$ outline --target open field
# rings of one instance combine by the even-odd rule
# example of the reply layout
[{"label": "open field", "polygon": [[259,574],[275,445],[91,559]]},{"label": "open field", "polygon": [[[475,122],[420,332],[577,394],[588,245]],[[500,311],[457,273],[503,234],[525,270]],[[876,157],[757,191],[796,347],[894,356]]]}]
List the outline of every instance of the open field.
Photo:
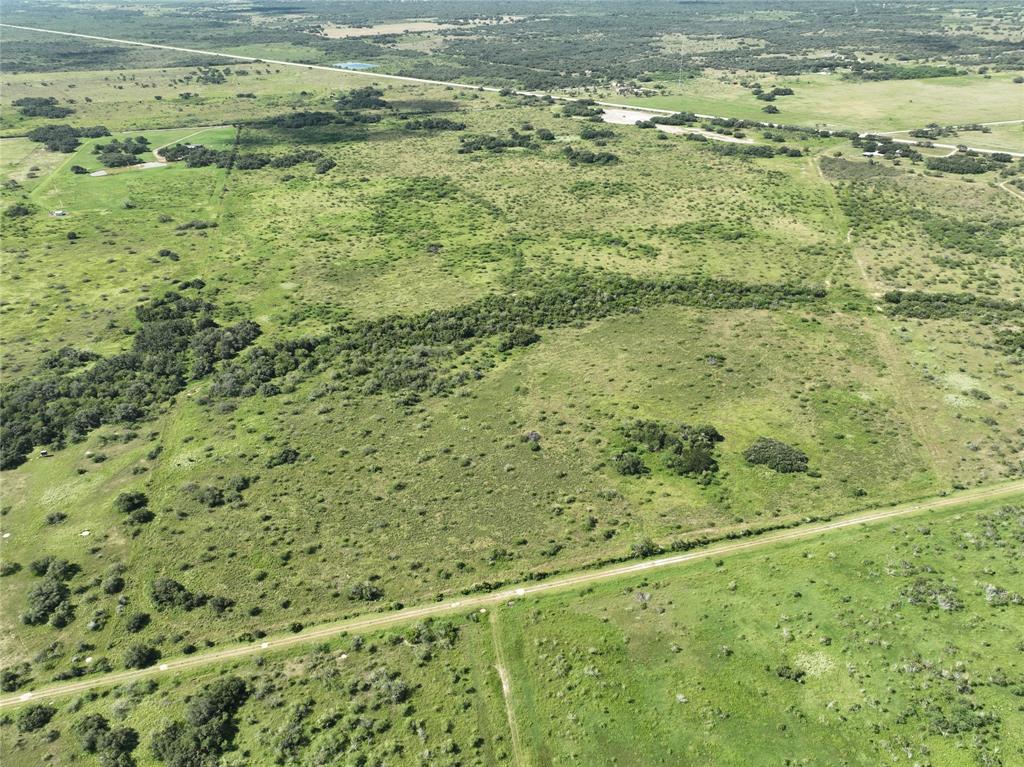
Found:
[{"label": "open field", "polygon": [[[607,97],[640,106],[822,127],[832,129],[854,129],[865,133],[914,129],[933,123],[951,125],[1021,119],[1024,114],[1024,85],[1012,82],[1019,73],[998,73],[987,76],[976,75],[870,82],[847,81],[836,75],[820,74],[774,77],[748,73],[742,76],[708,72],[703,76],[678,82],[667,78],[663,83],[667,94],[648,97]],[[781,96],[770,102],[780,110],[777,115],[764,115],[765,102],[756,99],[751,90],[740,85],[741,81],[760,82],[766,91],[778,86],[792,88],[793,95]],[[993,144],[993,148],[1022,150],[1015,132],[1008,133],[1009,147]],[[983,146],[985,137],[978,134],[966,134]]]},{"label": "open field", "polygon": [[[1024,457],[1024,158],[860,135],[936,124],[933,143],[1023,151],[1017,122],[954,132],[941,125],[1024,119],[1016,7],[861,6],[840,2],[771,10],[738,0],[712,7],[656,1],[619,10],[511,3],[501,24],[476,0],[454,6],[427,0],[415,12],[437,28],[383,35],[396,16],[392,3],[216,4],[102,5],[12,1],[3,21],[108,38],[102,41],[4,28],[0,102],[0,602],[0,762],[14,764],[229,765],[488,765],[815,764],[1006,767],[1021,760],[1021,539]],[[588,100],[622,102],[656,86],[667,92],[636,102],[721,116],[641,113]],[[750,84],[780,92],[772,127]],[[373,63],[372,75],[323,68],[344,61]],[[372,36],[318,36],[316,29],[376,30]],[[49,685],[54,709],[23,695]],[[279,61],[211,60],[210,51]]]},{"label": "open field", "polygon": [[1008,765],[1024,757],[1020,708],[1014,690],[1020,681],[1020,605],[1000,607],[994,594],[1024,590],[1019,563],[1019,507],[985,508],[788,546],[784,550],[701,564],[678,578],[656,576],[626,584],[608,584],[569,596],[520,601],[500,612],[503,641],[519,721],[531,722],[523,731],[530,764],[676,764],[712,760],[717,764],[829,763],[841,753],[845,764],[979,764],[997,753]]},{"label": "open field", "polygon": [[[507,604],[379,633],[349,636],[227,664],[216,673],[192,670],[169,681],[144,679],[106,691],[56,701],[50,726],[66,734],[53,746],[41,733],[18,734],[11,725],[0,729],[6,752],[19,754],[11,764],[28,764],[65,749],[78,722],[95,713],[142,734],[139,765],[159,764],[148,748],[156,733],[184,714],[185,702],[218,679],[238,678],[247,685],[228,756],[265,761],[284,754],[309,760],[337,753],[391,753],[399,763],[429,756],[430,763],[524,764],[595,763],[666,764],[713,755],[719,764],[773,764],[782,758],[817,760],[842,751],[852,765],[930,757],[944,764],[974,764],[994,752],[1011,759],[1023,751],[1016,704],[1017,666],[993,659],[1019,653],[1018,610],[1023,583],[1018,565],[1021,506],[1011,501],[959,506],[915,517],[680,566],[678,570],[631,576],[554,595],[514,597]],[[760,745],[755,758],[741,743],[755,731]]]},{"label": "open field", "polygon": [[[167,572],[231,596],[240,607],[219,616],[194,617],[180,644],[339,618],[359,608],[346,593],[369,577],[390,602],[416,599],[621,555],[640,537],[657,540],[860,509],[1015,475],[1021,458],[1018,373],[996,352],[982,354],[952,321],[901,332],[857,293],[863,247],[881,254],[847,218],[843,200],[808,157],[749,161],[718,155],[708,146],[623,125],[601,141],[622,159],[616,165],[570,167],[559,151],[589,123],[557,116],[559,109],[497,100],[422,102],[398,87],[383,93],[404,110],[424,107],[466,121],[472,134],[498,134],[509,125],[551,129],[555,140],[536,149],[460,155],[456,136],[405,131],[394,117],[355,126],[180,129],[150,135],[153,146],[179,139],[278,155],[296,146],[330,152],[343,170],[319,175],[303,164],[288,172],[171,166],[96,177],[69,173],[70,164],[97,168],[90,139],[26,194],[40,212],[10,228],[4,333],[9,375],[32,377],[42,356],[65,343],[110,356],[125,347],[135,305],[178,281],[202,278],[224,324],[248,317],[265,327],[263,345],[331,332],[332,325],[459,306],[573,269],[595,274],[837,286],[836,296],[817,306],[736,310],[661,305],[578,327],[550,327],[536,346],[503,355],[487,343],[470,352],[480,376],[453,395],[403,403],[356,389],[338,394],[336,364],[287,377],[282,395],[211,403],[201,382],[156,409],[148,424],[105,427],[50,458],[35,457],[6,478],[6,556],[26,566],[44,533],[49,551],[80,564],[85,582],[121,561],[133,575],[122,594],[145,605],[152,581]],[[724,436],[715,481],[708,487],[675,475],[651,455],[649,477],[619,477],[611,460],[625,445],[619,427],[630,419],[713,424]],[[805,451],[815,475],[782,475],[746,464],[741,454],[757,436],[774,436]],[[158,519],[128,531],[112,504],[118,493],[143,490]],[[94,632],[83,615],[62,633],[117,649],[126,639],[117,620]],[[47,629],[20,627],[7,653],[37,652],[52,640]],[[5,599],[21,605],[33,583],[25,572],[3,580]],[[1005,215],[1014,201],[996,191],[975,201],[980,215]],[[246,486],[227,507],[206,505],[201,489]],[[156,614],[137,638],[167,641],[167,616]],[[284,448],[300,456],[302,474],[266,463]],[[643,157],[654,154],[664,163],[656,188],[648,188]],[[541,436],[537,452],[521,436],[533,430]],[[214,228],[180,229],[191,221],[214,221]],[[61,205],[70,215],[54,219],[44,213]],[[274,573],[272,599],[260,573]],[[232,540],[230,551],[204,542]],[[906,183],[938,184],[915,174]]]}]

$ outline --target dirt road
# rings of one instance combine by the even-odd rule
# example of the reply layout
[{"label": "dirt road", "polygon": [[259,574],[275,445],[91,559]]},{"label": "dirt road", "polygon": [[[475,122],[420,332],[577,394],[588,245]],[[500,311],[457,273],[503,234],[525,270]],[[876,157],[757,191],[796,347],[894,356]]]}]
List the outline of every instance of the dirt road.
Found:
[{"label": "dirt road", "polygon": [[260,642],[232,646],[210,652],[172,659],[145,669],[116,672],[59,684],[0,698],[0,710],[31,701],[44,700],[151,677],[167,676],[175,673],[233,661],[302,645],[310,645],[346,632],[361,633],[420,620],[489,607],[517,599],[635,575],[812,537],[854,526],[882,522],[904,516],[985,500],[1018,497],[1024,500],[1024,479],[1008,483],[960,492],[952,495],[866,511],[828,522],[812,524],[740,540],[713,545],[694,551],[568,574],[540,582],[530,582],[497,591],[444,602],[434,602],[393,612],[360,616],[343,621],[312,628],[299,633],[269,637]]}]

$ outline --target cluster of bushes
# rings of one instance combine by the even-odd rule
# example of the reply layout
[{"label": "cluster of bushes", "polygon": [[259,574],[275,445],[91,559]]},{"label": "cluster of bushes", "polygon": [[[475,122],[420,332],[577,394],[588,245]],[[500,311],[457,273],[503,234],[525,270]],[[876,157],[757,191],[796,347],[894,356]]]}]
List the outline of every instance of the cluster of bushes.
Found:
[{"label": "cluster of bushes", "polygon": [[5,218],[12,219],[22,218],[30,215],[37,211],[35,207],[29,204],[20,202],[16,202],[5,209],[3,215]]},{"label": "cluster of bushes", "polygon": [[519,148],[536,149],[537,145],[531,136],[517,131],[509,128],[509,136],[506,138],[498,136],[483,136],[460,137],[459,154],[466,154],[485,150],[498,153],[510,148]]},{"label": "cluster of bushes", "polygon": [[[200,84],[222,84],[227,81],[226,74],[230,74],[230,69],[221,70],[214,67],[203,67],[199,67],[194,75],[195,81]],[[184,78],[186,82],[190,81],[192,76]]]},{"label": "cluster of bushes", "polygon": [[571,146],[566,146],[563,150],[563,154],[569,161],[571,165],[583,164],[602,165],[609,165],[617,163],[619,160],[618,156],[613,153],[607,152],[595,152],[588,150],[577,149]]},{"label": "cluster of bushes", "polygon": [[22,616],[22,622],[27,625],[40,625],[47,622],[55,628],[62,628],[70,623],[74,617],[74,608],[70,600],[71,594],[68,583],[80,570],[79,566],[53,556],[47,556],[30,563],[29,568],[33,575],[41,579],[28,590],[26,611]]},{"label": "cluster of bushes", "polygon": [[388,108],[389,104],[383,97],[383,91],[371,86],[362,87],[341,95],[335,102],[335,107],[338,111]]},{"label": "cluster of bushes", "polygon": [[149,140],[142,136],[132,137],[121,140],[115,138],[109,143],[96,145],[93,150],[101,164],[107,167],[124,167],[142,162],[139,155],[149,150]]},{"label": "cluster of bushes", "polygon": [[219,763],[220,757],[231,749],[237,732],[237,713],[250,696],[250,690],[243,680],[235,676],[227,676],[214,681],[204,691],[193,698],[187,706],[184,721],[176,720],[154,734],[151,744],[152,753],[157,759],[170,767],[202,767]]},{"label": "cluster of bushes", "polygon": [[971,221],[939,215],[928,209],[914,209],[910,214],[912,218],[920,222],[922,228],[929,237],[938,244],[967,253],[981,256],[986,259],[1004,257],[1007,253],[1006,247],[1000,240],[1000,236],[1014,228],[1014,224],[1006,220]]},{"label": "cluster of bushes", "polygon": [[1017,330],[1003,329],[996,332],[995,337],[995,344],[1004,351],[1010,354],[1020,355],[1024,356],[1024,330]]},{"label": "cluster of bushes", "polygon": [[17,727],[18,731],[24,733],[38,731],[47,725],[57,713],[57,709],[47,704],[30,704],[21,710],[18,715],[17,722]]},{"label": "cluster of bushes", "polygon": [[454,371],[454,362],[473,347],[473,342],[490,337],[503,337],[524,328],[564,326],[667,303],[714,308],[768,308],[815,301],[825,296],[824,290],[785,284],[753,285],[724,280],[676,278],[661,280],[573,271],[555,280],[536,284],[513,295],[490,295],[461,307],[412,315],[396,315],[338,327],[331,336],[277,342],[272,348],[257,347],[226,367],[214,381],[214,396],[251,396],[257,393],[271,394],[279,391],[273,381],[301,367],[310,371],[329,366],[338,372],[336,385],[342,389],[359,381],[365,393],[402,390],[444,392],[482,374],[479,369]]},{"label": "cluster of bushes", "polygon": [[751,91],[757,99],[764,101],[774,101],[777,97],[781,96],[794,95],[793,88],[774,86],[770,91],[766,91],[758,84],[756,83],[751,86]]},{"label": "cluster of bushes", "polygon": [[131,767],[136,763],[131,755],[139,743],[138,733],[133,729],[125,727],[111,728],[109,721],[100,714],[86,714],[72,728],[83,750],[87,753],[98,755],[101,767]]},{"label": "cluster of bushes", "polygon": [[929,609],[938,609],[949,612],[962,610],[964,606],[956,587],[948,584],[936,577],[917,577],[913,582],[901,589],[901,595],[909,605],[919,606]]},{"label": "cluster of bushes", "polygon": [[30,681],[31,677],[31,670],[30,665],[26,662],[9,665],[0,671],[0,691],[5,692],[12,692],[18,690]]},{"label": "cluster of bushes", "polygon": [[909,145],[896,142],[892,137],[888,136],[870,134],[866,136],[857,136],[850,140],[854,146],[865,152],[876,152],[884,156],[888,159],[905,158],[916,162],[923,159],[922,154]]},{"label": "cluster of bushes", "polygon": [[590,140],[604,140],[613,138],[617,135],[611,129],[588,124],[580,130],[579,135],[581,139]]},{"label": "cluster of bushes", "polygon": [[575,101],[571,101],[563,105],[562,110],[563,115],[569,117],[598,117],[604,113],[604,110],[600,107],[591,99],[580,99]]},{"label": "cluster of bushes", "polygon": [[432,117],[410,120],[404,123],[403,128],[410,131],[460,131],[466,129],[466,124],[445,118]]},{"label": "cluster of bushes", "polygon": [[508,333],[501,337],[498,344],[498,350],[502,352],[509,351],[514,348],[529,346],[539,341],[541,337],[533,328],[525,327],[515,327]]},{"label": "cluster of bushes", "polygon": [[120,493],[115,500],[114,506],[116,511],[126,516],[128,521],[133,524],[143,524],[152,520],[154,516],[152,511],[148,509],[148,498],[143,492],[134,491]]},{"label": "cluster of bushes", "polygon": [[744,460],[753,465],[764,465],[779,473],[805,473],[808,469],[808,456],[800,450],[781,441],[765,437],[760,437],[743,452]]},{"label": "cluster of bushes", "polygon": [[709,484],[719,469],[714,452],[718,443],[725,439],[715,427],[709,425],[695,426],[680,424],[670,429],[654,421],[637,419],[621,426],[621,434],[634,445],[614,456],[615,469],[622,475],[641,475],[650,472],[638,452],[641,447],[652,453],[665,452],[664,465],[678,475],[695,478],[702,484]]},{"label": "cluster of bushes", "polygon": [[111,135],[109,130],[103,126],[82,127],[78,128],[65,125],[44,125],[27,132],[27,138],[32,141],[43,144],[50,151],[65,153],[72,153],[81,145],[80,138],[97,138]]},{"label": "cluster of bushes", "polygon": [[21,115],[27,117],[42,117],[54,119],[60,119],[66,117],[75,112],[73,108],[59,105],[57,99],[53,97],[23,97],[13,101],[12,105],[17,108]]},{"label": "cluster of bushes", "polygon": [[159,611],[174,609],[180,609],[187,612],[200,608],[209,604],[214,613],[219,615],[234,605],[234,601],[224,596],[213,596],[199,592],[193,592],[179,582],[170,578],[163,577],[152,581],[150,588],[150,595],[153,603]]},{"label": "cluster of bushes", "polygon": [[43,368],[37,374],[0,386],[0,470],[18,467],[35,445],[46,444],[60,449],[68,440],[77,441],[102,424],[134,422],[142,418],[154,404],[166,400],[183,389],[188,382],[206,376],[218,361],[232,358],[260,335],[260,327],[249,320],[223,328],[212,319],[213,306],[204,300],[170,292],[136,307],[137,324],[129,351],[95,360],[89,368],[77,372]]}]

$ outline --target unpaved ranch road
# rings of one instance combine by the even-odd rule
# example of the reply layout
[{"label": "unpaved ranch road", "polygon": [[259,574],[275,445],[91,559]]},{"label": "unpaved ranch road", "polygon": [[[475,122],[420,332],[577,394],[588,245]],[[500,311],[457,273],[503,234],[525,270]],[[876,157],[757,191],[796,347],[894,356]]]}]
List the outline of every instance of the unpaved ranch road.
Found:
[{"label": "unpaved ranch road", "polygon": [[[93,40],[110,43],[175,51],[224,58],[251,63],[256,62],[285,66],[342,73],[351,75],[404,82],[443,86],[477,91],[500,92],[501,88],[394,75],[356,70],[342,69],[338,67],[304,63],[202,50],[168,45],[135,41],[10,24],[0,23],[0,27]],[[641,113],[639,119],[652,114],[670,115],[679,113],[671,110],[634,106],[602,101],[595,101],[599,106]],[[577,101],[577,98],[534,91],[512,91],[517,95],[542,97],[547,96],[560,101]],[[754,143],[697,130],[711,139],[744,143]],[[1000,150],[969,148],[974,151],[987,154],[1000,153]],[[715,115],[695,114],[700,119],[715,119]],[[913,144],[917,142],[904,139],[895,139],[898,143]],[[1014,157],[1024,157],[1024,153],[1003,152]],[[956,149],[954,145],[934,144],[938,147]],[[761,126],[771,127],[772,123],[762,121]]]},{"label": "unpaved ranch road", "polygon": [[28,702],[54,698],[149,677],[159,677],[325,640],[346,632],[361,633],[419,620],[489,607],[527,596],[533,596],[668,568],[688,563],[812,537],[854,526],[882,522],[899,517],[980,501],[1019,496],[1024,501],[1024,479],[1012,482],[904,504],[865,511],[836,520],[789,529],[743,540],[713,545],[699,550],[599,569],[579,571],[541,582],[530,582],[498,591],[451,601],[437,602],[384,614],[371,614],[317,627],[295,634],[281,635],[258,642],[232,646],[206,653],[176,658],[145,669],[115,672],[0,698],[0,710]]}]

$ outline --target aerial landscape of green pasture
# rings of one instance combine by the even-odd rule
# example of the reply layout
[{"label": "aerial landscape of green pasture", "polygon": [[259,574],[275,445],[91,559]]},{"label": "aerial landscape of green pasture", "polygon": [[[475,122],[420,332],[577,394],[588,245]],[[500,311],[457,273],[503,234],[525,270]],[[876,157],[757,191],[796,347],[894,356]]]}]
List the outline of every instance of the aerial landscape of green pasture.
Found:
[{"label": "aerial landscape of green pasture", "polygon": [[1013,767],[1024,760],[1024,10],[1017,3],[695,2],[376,0],[91,3],[13,0],[0,13],[0,759],[4,764],[161,765],[872,765]]}]

